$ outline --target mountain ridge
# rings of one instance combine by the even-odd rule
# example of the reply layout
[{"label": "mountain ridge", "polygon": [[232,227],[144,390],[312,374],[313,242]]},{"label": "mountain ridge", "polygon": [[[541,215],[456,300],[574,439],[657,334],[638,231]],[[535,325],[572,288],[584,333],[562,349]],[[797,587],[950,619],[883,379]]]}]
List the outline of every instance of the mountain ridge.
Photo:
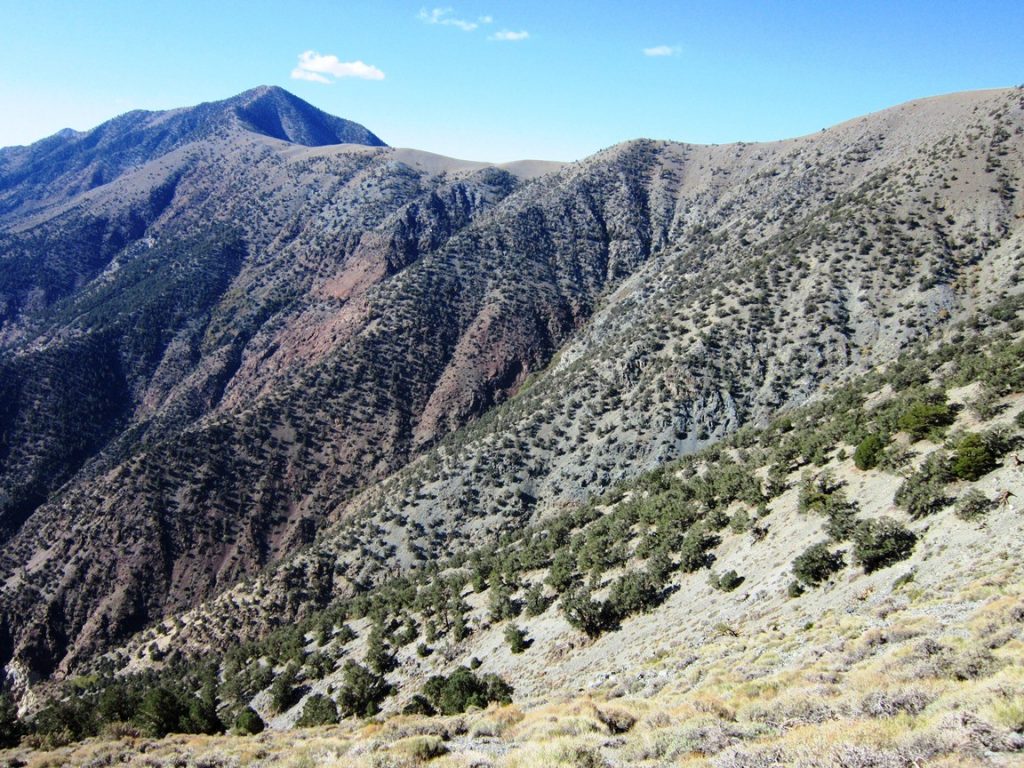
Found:
[{"label": "mountain ridge", "polygon": [[578,504],[616,482],[812,396],[820,387],[882,361],[1013,289],[1020,271],[1020,91],[962,95],[890,110],[794,141],[714,147],[636,140],[543,174],[414,159],[407,151],[368,147],[305,148],[262,141],[251,132],[214,137],[173,152],[0,234],[9,274],[26,276],[0,287],[6,412],[0,410],[5,544],[0,564],[0,656],[38,674],[63,673],[164,614],[187,609],[313,543],[335,564],[322,593],[288,608],[298,613],[396,566],[402,569],[473,537],[492,537],[564,505]]}]

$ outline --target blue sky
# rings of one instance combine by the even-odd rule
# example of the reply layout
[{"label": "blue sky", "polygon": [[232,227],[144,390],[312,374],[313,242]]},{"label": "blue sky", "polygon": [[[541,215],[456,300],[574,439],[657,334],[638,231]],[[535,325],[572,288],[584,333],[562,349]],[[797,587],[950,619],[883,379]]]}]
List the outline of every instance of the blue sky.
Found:
[{"label": "blue sky", "polygon": [[620,141],[643,136],[706,143],[767,140],[799,135],[913,98],[968,89],[1011,86],[1024,82],[1024,3],[1019,0],[810,2],[644,0],[567,3],[554,0],[404,2],[177,0],[0,0],[0,145],[29,143],[66,126],[84,130],[132,108],[161,109],[224,98],[260,84],[279,84],[328,112],[360,122],[391,143],[467,158],[497,161],[524,158],[573,160]]}]

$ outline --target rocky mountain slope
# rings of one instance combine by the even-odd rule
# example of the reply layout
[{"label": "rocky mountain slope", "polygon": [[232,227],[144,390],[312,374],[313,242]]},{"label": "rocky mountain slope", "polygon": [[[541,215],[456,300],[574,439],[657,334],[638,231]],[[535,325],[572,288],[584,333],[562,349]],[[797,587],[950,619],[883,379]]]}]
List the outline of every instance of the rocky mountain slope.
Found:
[{"label": "rocky mountain slope", "polygon": [[[999,300],[1020,283],[1024,93],[1018,89],[954,95],[912,103],[792,141],[711,147],[634,141],[562,168],[523,164],[499,168],[370,146],[300,146],[352,136],[279,92],[260,90],[226,102],[215,128],[157,139],[161,117],[144,126],[149,156],[117,155],[110,180],[61,199],[67,181],[38,172],[23,184],[11,168],[31,166],[26,154],[0,156],[4,191],[0,442],[3,525],[0,655],[20,677],[66,671],[169,611],[185,610],[306,546],[313,546],[260,581],[272,599],[243,612],[228,592],[211,610],[246,635],[299,616],[385,576],[533,521],[796,403]],[[83,180],[92,161],[82,153],[66,166]]]},{"label": "rocky mountain slope", "polygon": [[[655,766],[993,766],[1014,765],[1024,747],[1021,562],[1013,547],[1021,533],[1024,483],[1016,453],[1024,443],[1024,305],[1019,295],[894,363],[853,379],[811,406],[791,410],[764,429],[746,428],[713,446],[623,484],[581,508],[561,512],[490,544],[333,604],[254,643],[236,644],[230,611],[217,617],[213,644],[201,610],[162,623],[65,688],[65,699],[38,712],[34,733],[6,759],[77,765],[117,762],[136,765],[291,765],[295,760],[337,766]],[[219,722],[236,725],[232,736],[154,738],[167,730],[192,729],[206,699]],[[513,703],[471,707],[474,681],[511,681]],[[274,599],[256,589],[237,588],[232,600],[252,606]],[[174,696],[190,704],[169,728]],[[384,712],[367,724],[357,718],[370,703]],[[172,698],[167,710],[154,709],[155,690]],[[244,736],[257,719],[270,729],[260,736]],[[65,741],[101,732],[101,736],[70,747]]]}]

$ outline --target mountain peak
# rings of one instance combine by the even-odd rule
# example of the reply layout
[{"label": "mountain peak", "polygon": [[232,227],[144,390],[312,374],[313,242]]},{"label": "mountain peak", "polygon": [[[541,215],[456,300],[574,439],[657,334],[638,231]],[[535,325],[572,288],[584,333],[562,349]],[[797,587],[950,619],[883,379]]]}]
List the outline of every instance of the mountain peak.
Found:
[{"label": "mountain peak", "polygon": [[66,129],[26,147],[6,148],[0,156],[0,217],[31,200],[39,200],[56,196],[62,198],[108,183],[130,169],[160,157],[182,146],[207,139],[231,129],[307,146],[342,144],[386,146],[382,140],[360,124],[330,115],[279,87],[263,85],[224,100],[164,111],[132,111],[114,118],[90,130],[81,132]]},{"label": "mountain peak", "polygon": [[210,106],[230,109],[239,119],[243,127],[255,133],[308,146],[319,146],[347,143],[365,144],[371,146],[386,146],[382,140],[363,126],[331,115],[317,108],[281,87],[262,85]]}]

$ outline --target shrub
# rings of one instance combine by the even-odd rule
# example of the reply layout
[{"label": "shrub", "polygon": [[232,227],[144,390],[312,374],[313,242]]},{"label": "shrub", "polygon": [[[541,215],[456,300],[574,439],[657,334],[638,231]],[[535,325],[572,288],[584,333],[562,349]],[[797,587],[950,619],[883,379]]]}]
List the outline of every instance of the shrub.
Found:
[{"label": "shrub", "polygon": [[955,506],[956,515],[962,520],[969,521],[976,519],[985,515],[994,507],[994,502],[983,493],[975,488],[970,488],[956,501]]},{"label": "shrub", "polygon": [[720,539],[707,531],[703,525],[698,524],[691,527],[684,539],[680,549],[681,558],[679,568],[685,572],[694,572],[710,565],[715,557],[708,551],[718,545]]},{"label": "shrub", "polygon": [[729,570],[719,575],[712,573],[708,580],[714,588],[724,592],[729,592],[735,590],[744,582],[745,578],[738,575],[735,570]]},{"label": "shrub", "polygon": [[296,671],[294,665],[290,664],[274,680],[270,690],[272,708],[276,712],[282,712],[288,709],[296,702]]},{"label": "shrub", "polygon": [[804,586],[798,580],[794,579],[787,587],[787,595],[791,598],[797,598],[804,594],[805,590]]},{"label": "shrub", "polygon": [[950,467],[953,475],[959,479],[974,481],[997,468],[997,459],[982,436],[976,433],[969,433],[958,441]]},{"label": "shrub", "polygon": [[559,593],[564,593],[570,588],[577,578],[575,567],[575,559],[570,550],[566,548],[559,551],[552,560],[546,580],[549,585]]},{"label": "shrub", "polygon": [[296,727],[312,727],[337,723],[339,719],[337,706],[332,699],[322,694],[313,694],[307,698],[300,717],[296,722]]},{"label": "shrub", "polygon": [[528,617],[534,617],[543,614],[549,606],[551,601],[544,595],[543,586],[540,584],[534,584],[526,590],[525,601],[525,612]]},{"label": "shrub", "polygon": [[872,469],[877,466],[883,452],[886,446],[886,442],[883,438],[876,434],[872,434],[865,438],[857,447],[854,453],[854,462],[856,467],[862,471]]},{"label": "shrub", "polygon": [[908,433],[916,440],[920,440],[926,437],[939,435],[944,428],[952,423],[954,419],[954,414],[951,408],[944,401],[940,401],[936,399],[928,400],[919,400],[912,403],[906,408],[899,418],[898,423],[900,429]]},{"label": "shrub", "polygon": [[[48,747],[56,747],[97,734],[97,725],[94,711],[88,707],[79,699],[72,699],[68,701],[51,702],[37,714],[31,724],[34,732],[40,739],[42,744]],[[172,725],[176,726],[178,721],[174,719]]]},{"label": "shrub", "polygon": [[424,685],[423,694],[435,709],[443,714],[450,715],[461,713],[470,707],[485,708],[490,701],[504,704],[511,703],[512,688],[497,675],[489,674],[479,677],[467,668],[460,665],[449,677],[433,676]]},{"label": "shrub", "polygon": [[339,693],[338,702],[341,713],[346,716],[353,715],[364,717],[369,717],[377,714],[384,699],[392,693],[392,688],[381,675],[374,674],[365,667],[349,659],[343,669],[343,684]]},{"label": "shrub", "polygon": [[827,543],[823,542],[809,547],[793,561],[793,572],[799,581],[809,586],[817,586],[845,566],[845,559],[840,551],[830,551]]},{"label": "shrub", "polygon": [[145,734],[153,737],[160,738],[172,732],[182,732],[181,722],[187,711],[181,698],[175,692],[164,686],[157,686],[146,693],[143,698],[138,717],[139,724]]},{"label": "shrub", "polygon": [[513,601],[510,589],[500,578],[494,577],[491,581],[489,604],[489,617],[491,622],[496,623],[515,617],[519,612],[519,606]]},{"label": "shrub", "polygon": [[615,622],[606,602],[592,600],[589,589],[583,588],[566,593],[562,597],[560,603],[562,613],[570,625],[585,632],[590,637],[597,637],[604,631],[613,627]]},{"label": "shrub", "polygon": [[436,711],[427,698],[420,694],[414,694],[408,703],[403,707],[402,712],[405,715],[417,715],[432,716],[436,714]]},{"label": "shrub", "polygon": [[527,639],[526,632],[514,624],[509,624],[506,628],[504,634],[505,639],[508,644],[510,649],[513,654],[519,654],[525,651],[529,647],[530,643]]},{"label": "shrub", "polygon": [[827,518],[824,528],[831,541],[839,542],[848,539],[852,534],[857,522],[856,512],[858,507],[853,503],[837,503],[828,505]]},{"label": "shrub", "polygon": [[949,502],[945,492],[945,487],[952,477],[949,467],[949,459],[943,451],[937,451],[926,458],[919,469],[904,482],[895,494],[894,500],[897,505],[904,509],[915,519],[935,513]]},{"label": "shrub", "polygon": [[384,638],[384,629],[379,623],[375,623],[372,628],[367,641],[367,648],[365,656],[365,663],[370,670],[379,675],[384,675],[395,668],[396,662],[395,657]]},{"label": "shrub", "polygon": [[407,757],[415,764],[421,764],[442,756],[448,753],[448,749],[440,736],[429,734],[408,737],[399,740],[392,745],[391,750]]},{"label": "shrub", "polygon": [[305,665],[308,672],[308,677],[317,680],[321,679],[334,670],[335,661],[328,653],[318,652],[313,652],[307,657]]},{"label": "shrub", "polygon": [[743,533],[750,529],[751,523],[751,519],[749,514],[746,510],[741,508],[733,515],[729,522],[730,530],[738,534]]},{"label": "shrub", "polygon": [[869,573],[896,563],[910,556],[916,543],[916,535],[892,518],[884,517],[876,520],[866,520],[859,523],[853,535],[854,548],[853,552],[856,560]]},{"label": "shrub", "polygon": [[646,572],[638,572],[634,571],[623,575],[612,584],[607,603],[607,608],[613,618],[620,619],[647,610],[657,604],[659,596],[659,591],[652,579]]},{"label": "shrub", "polygon": [[265,723],[258,713],[250,707],[246,706],[239,712],[234,721],[233,727],[236,732],[243,735],[254,735],[262,732],[265,727]]}]

